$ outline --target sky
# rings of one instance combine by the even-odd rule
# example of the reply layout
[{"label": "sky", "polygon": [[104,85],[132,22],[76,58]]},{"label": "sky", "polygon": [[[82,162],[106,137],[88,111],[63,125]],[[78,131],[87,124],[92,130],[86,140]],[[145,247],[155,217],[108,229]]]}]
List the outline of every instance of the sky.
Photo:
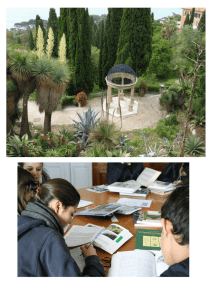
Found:
[{"label": "sky", "polygon": [[[49,9],[51,8],[43,7],[17,7],[13,6],[15,7],[10,7],[6,8],[6,28],[9,29],[13,27],[15,23],[23,22],[24,21],[28,21],[31,19],[35,19],[37,14],[43,19],[48,20],[49,14]],[[151,8],[151,10],[154,14],[154,20],[159,19],[163,17],[171,16],[173,12],[181,15],[182,11],[182,8],[176,8],[170,7],[172,8],[159,7],[161,8]],[[107,14],[109,9],[101,7],[97,8],[92,7],[88,7],[89,13],[91,15],[96,14],[94,15],[98,15]],[[55,8],[57,16],[59,16],[60,8]]]}]

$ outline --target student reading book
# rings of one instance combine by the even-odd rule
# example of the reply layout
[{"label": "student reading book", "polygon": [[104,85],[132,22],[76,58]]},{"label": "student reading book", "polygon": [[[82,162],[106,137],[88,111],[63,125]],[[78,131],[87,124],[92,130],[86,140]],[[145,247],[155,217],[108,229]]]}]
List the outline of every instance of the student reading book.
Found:
[{"label": "student reading book", "polygon": [[189,277],[189,182],[185,181],[184,183],[180,183],[169,196],[166,201],[162,207],[161,212],[162,231],[161,240],[161,249],[166,263],[170,266],[165,272],[160,275],[163,277]]},{"label": "student reading book", "polygon": [[111,184],[115,182],[124,182],[130,180],[136,180],[137,178],[144,169],[143,163],[107,163],[107,173],[106,180],[107,184]]},{"label": "student reading book", "polygon": [[141,173],[136,180],[131,180],[123,182],[115,182],[109,185],[108,186],[108,190],[114,192],[122,192],[133,193],[137,190],[138,190],[140,186],[144,186],[147,187],[156,180],[161,173],[161,172],[154,170],[150,168],[145,168]]}]

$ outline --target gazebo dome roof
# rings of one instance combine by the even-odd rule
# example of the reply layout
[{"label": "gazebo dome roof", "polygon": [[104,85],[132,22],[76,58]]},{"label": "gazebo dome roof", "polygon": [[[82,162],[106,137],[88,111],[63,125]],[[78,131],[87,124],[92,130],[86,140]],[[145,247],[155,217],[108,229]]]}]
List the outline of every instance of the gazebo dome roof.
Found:
[{"label": "gazebo dome roof", "polygon": [[107,72],[107,77],[112,74],[117,73],[126,73],[130,74],[134,76],[136,76],[136,75],[133,69],[127,65],[123,64],[119,64],[114,66],[109,70],[108,74]]}]

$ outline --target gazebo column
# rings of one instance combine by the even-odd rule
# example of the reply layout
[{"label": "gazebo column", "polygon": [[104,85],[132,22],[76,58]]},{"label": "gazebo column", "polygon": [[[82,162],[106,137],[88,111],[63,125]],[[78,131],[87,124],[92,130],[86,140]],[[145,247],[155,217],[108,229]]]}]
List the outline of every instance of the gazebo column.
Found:
[{"label": "gazebo column", "polygon": [[129,112],[131,112],[133,111],[134,97],[134,87],[132,87],[131,90],[130,100],[129,109],[128,108]]},{"label": "gazebo column", "polygon": [[108,85],[107,90],[107,100],[108,108],[110,108],[110,104],[112,101],[112,90],[111,86]]},{"label": "gazebo column", "polygon": [[[120,100],[124,100],[124,97],[123,88],[122,88],[120,94]],[[122,77],[122,87],[124,85],[124,77]]]},{"label": "gazebo column", "polygon": [[116,111],[117,114],[120,114],[121,113],[120,108],[120,99],[121,91],[119,88],[118,93],[118,105]]}]

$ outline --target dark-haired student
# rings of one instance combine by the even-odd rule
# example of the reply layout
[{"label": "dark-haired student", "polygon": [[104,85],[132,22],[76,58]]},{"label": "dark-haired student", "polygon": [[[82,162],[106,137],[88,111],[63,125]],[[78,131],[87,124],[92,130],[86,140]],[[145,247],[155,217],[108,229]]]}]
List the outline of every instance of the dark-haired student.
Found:
[{"label": "dark-haired student", "polygon": [[176,181],[183,181],[188,179],[189,177],[189,163],[169,163],[162,171],[160,175],[157,179],[157,180],[165,182],[169,182],[172,183]]},{"label": "dark-haired student", "polygon": [[107,163],[107,171],[106,180],[107,184],[111,184],[115,182],[124,182],[130,180],[136,180],[141,173],[144,169],[143,163]]},{"label": "dark-haired student", "polygon": [[35,181],[39,181],[37,182],[42,183],[50,179],[49,175],[48,174],[44,169],[43,167],[43,163],[39,162],[27,162],[23,163],[19,163],[19,166],[31,173],[34,177]]},{"label": "dark-haired student", "polygon": [[64,233],[63,228],[72,222],[77,207],[80,200],[80,196],[76,189],[67,181],[63,179],[53,179],[41,184],[37,191],[32,203],[31,200],[18,218],[18,277],[76,277],[85,276],[100,277],[105,276],[104,268],[100,261],[92,244],[87,250],[86,245],[81,247],[83,255],[85,258],[86,265],[82,274],[71,255],[63,237]]},{"label": "dark-haired student", "polygon": [[169,196],[166,201],[162,207],[161,212],[162,229],[161,242],[161,248],[165,261],[169,266],[169,268],[159,276],[164,277],[189,277],[189,184],[187,180],[183,183],[179,184]]},{"label": "dark-haired student", "polygon": [[26,207],[28,203],[33,196],[33,191],[35,191],[38,186],[38,185],[37,181],[36,183],[33,176],[31,173],[19,166],[18,167],[18,215],[22,214],[21,213]]}]

